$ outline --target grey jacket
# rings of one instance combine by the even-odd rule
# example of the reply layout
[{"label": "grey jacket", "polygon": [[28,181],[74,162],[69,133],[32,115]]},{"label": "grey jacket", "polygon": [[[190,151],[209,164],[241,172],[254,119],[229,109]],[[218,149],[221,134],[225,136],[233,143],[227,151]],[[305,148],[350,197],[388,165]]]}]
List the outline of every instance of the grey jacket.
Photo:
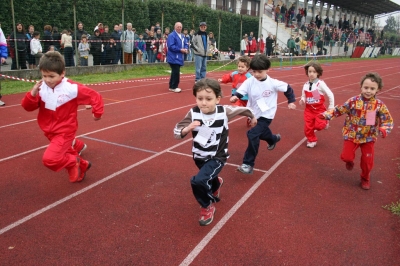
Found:
[{"label": "grey jacket", "polygon": [[[198,34],[196,34],[193,36],[192,43],[192,47],[195,55],[204,56],[204,57],[207,56],[207,49],[205,49],[202,38],[202,36]],[[207,46],[210,43],[208,35],[206,35],[207,37]]]}]

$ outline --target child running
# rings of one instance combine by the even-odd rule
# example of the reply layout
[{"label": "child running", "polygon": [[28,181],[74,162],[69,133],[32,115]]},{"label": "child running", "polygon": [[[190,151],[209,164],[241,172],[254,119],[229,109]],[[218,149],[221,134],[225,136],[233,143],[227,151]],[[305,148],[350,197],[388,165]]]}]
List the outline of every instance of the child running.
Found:
[{"label": "child running", "polygon": [[248,142],[248,146],[244,154],[243,163],[237,170],[245,174],[252,174],[256,157],[258,153],[260,142],[260,140],[265,140],[268,144],[267,150],[273,150],[281,138],[280,134],[273,135],[269,127],[275,115],[277,108],[277,104],[278,92],[283,92],[288,100],[288,105],[289,109],[295,109],[296,105],[293,103],[296,101],[293,89],[286,83],[272,78],[267,75],[268,70],[272,64],[264,53],[256,56],[251,60],[250,67],[253,71],[253,77],[247,79],[237,91],[235,95],[231,97],[230,101],[235,102],[247,94],[248,96],[248,105],[254,113],[257,119],[257,125],[247,132]]},{"label": "child running", "polygon": [[[228,83],[232,82],[232,91],[231,95],[234,96],[236,92],[237,88],[239,88],[244,81],[252,76],[249,72],[251,58],[247,56],[243,56],[239,58],[238,57],[238,62],[237,64],[238,70],[233,72],[229,74],[225,74],[221,79],[218,79],[219,82],[227,84]],[[239,106],[246,107],[248,100],[247,94],[243,96],[243,97],[234,103],[234,105]],[[251,119],[247,119],[247,125],[250,126]]]},{"label": "child running", "polygon": [[193,137],[192,150],[194,162],[199,169],[198,174],[191,178],[191,185],[194,196],[201,206],[199,222],[201,226],[209,225],[213,219],[215,211],[214,203],[220,201],[220,189],[223,183],[223,179],[218,176],[229,156],[228,151],[228,121],[237,115],[252,117],[252,126],[256,125],[257,121],[250,109],[245,107],[233,106],[225,106],[219,105],[222,95],[219,83],[215,80],[205,78],[198,81],[193,87],[193,94],[196,98],[196,102],[197,106],[192,108],[183,119],[174,127],[174,135],[176,139],[181,139],[191,132]]},{"label": "child running", "polygon": [[70,182],[79,182],[84,179],[87,171],[91,167],[91,163],[80,156],[81,152],[86,148],[86,144],[75,138],[78,125],[77,118],[77,109],[78,105],[89,104],[93,106],[92,114],[93,113],[94,120],[99,120],[103,113],[104,104],[101,95],[97,92],[81,84],[68,80],[65,76],[65,63],[62,55],[58,52],[47,52],[42,57],[39,64],[39,69],[42,75],[42,80],[35,84],[32,90],[26,94],[22,101],[23,108],[28,111],[32,111],[39,109],[37,120],[40,127],[44,132],[45,136],[49,139],[50,143],[43,155],[43,164],[50,169],[54,171],[59,171],[65,168],[68,172]]},{"label": "child running", "polygon": [[317,143],[317,138],[315,132],[315,130],[319,131],[323,129],[327,129],[329,125],[328,121],[323,119],[318,118],[319,114],[326,111],[325,100],[325,94],[329,100],[329,105],[328,110],[333,110],[334,106],[334,95],[325,82],[319,79],[323,74],[323,70],[320,64],[316,62],[309,62],[304,68],[309,81],[305,83],[303,87],[302,94],[299,104],[302,105],[306,104],[304,111],[304,122],[305,120],[304,129],[305,135],[307,139],[307,148],[314,148]]},{"label": "child running", "polygon": [[391,131],[393,127],[393,119],[386,105],[380,100],[376,98],[376,93],[382,89],[383,85],[381,77],[376,73],[369,73],[362,77],[360,84],[361,86],[361,94],[357,96],[352,97],[342,105],[338,105],[332,110],[324,112],[320,117],[329,120],[342,115],[346,115],[345,123],[342,130],[344,141],[343,149],[341,155],[341,160],[346,163],[346,169],[350,171],[354,166],[355,150],[361,148],[361,188],[366,190],[370,189],[370,173],[373,167],[374,157],[374,144],[377,140],[378,134],[385,138]]}]

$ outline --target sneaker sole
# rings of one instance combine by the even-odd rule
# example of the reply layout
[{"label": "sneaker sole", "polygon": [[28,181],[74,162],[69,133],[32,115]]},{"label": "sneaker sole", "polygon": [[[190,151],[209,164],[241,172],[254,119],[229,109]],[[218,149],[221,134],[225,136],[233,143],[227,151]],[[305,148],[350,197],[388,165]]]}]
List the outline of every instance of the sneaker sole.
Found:
[{"label": "sneaker sole", "polygon": [[[217,191],[218,191],[218,194],[216,195],[213,194],[214,197],[220,198],[220,189],[221,189],[224,182],[222,178],[221,179],[220,181],[219,179],[220,183],[220,186]],[[222,179],[222,182],[221,181]]]}]

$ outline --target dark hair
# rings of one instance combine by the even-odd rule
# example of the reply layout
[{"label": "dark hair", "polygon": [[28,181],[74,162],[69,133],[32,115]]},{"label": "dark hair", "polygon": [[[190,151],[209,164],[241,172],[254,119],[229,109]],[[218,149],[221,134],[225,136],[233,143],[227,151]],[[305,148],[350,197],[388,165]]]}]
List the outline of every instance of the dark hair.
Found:
[{"label": "dark hair", "polygon": [[215,94],[217,98],[220,97],[222,97],[222,93],[221,88],[219,82],[213,79],[205,78],[203,78],[195,83],[193,87],[193,95],[196,96],[199,91],[211,89]]},{"label": "dark hair", "polygon": [[271,67],[271,63],[267,56],[264,54],[260,54],[254,56],[250,63],[250,68],[253,70],[267,70]]},{"label": "dark hair", "polygon": [[64,58],[59,52],[55,51],[47,51],[49,52],[44,53],[39,62],[39,70],[42,71],[48,71],[55,72],[60,75],[65,71],[65,63]]},{"label": "dark hair", "polygon": [[18,32],[17,27],[19,25],[23,26],[22,27],[22,31],[25,35],[25,30],[24,25],[20,22],[16,23],[15,33],[16,32]]},{"label": "dark hair", "polygon": [[376,82],[378,85],[378,90],[381,90],[383,87],[383,83],[382,79],[378,73],[374,72],[369,72],[371,73],[368,73],[364,76],[361,79],[360,85],[361,87],[366,79],[370,79],[372,82]]},{"label": "dark hair", "polygon": [[238,63],[241,62],[245,64],[248,68],[250,67],[251,59],[250,57],[246,56],[242,56],[238,58]]},{"label": "dark hair", "polygon": [[317,73],[317,77],[319,78],[323,74],[323,70],[321,66],[318,62],[310,62],[304,67],[306,75],[308,76],[308,71],[309,67],[313,67]]},{"label": "dark hair", "polygon": [[34,37],[41,35],[40,34],[40,32],[38,31],[34,31],[32,35]]}]

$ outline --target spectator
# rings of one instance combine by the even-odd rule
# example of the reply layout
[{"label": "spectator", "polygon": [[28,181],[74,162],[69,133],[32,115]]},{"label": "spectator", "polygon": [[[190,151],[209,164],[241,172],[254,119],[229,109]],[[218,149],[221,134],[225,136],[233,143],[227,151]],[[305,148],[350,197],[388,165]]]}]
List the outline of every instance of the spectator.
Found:
[{"label": "spectator", "polygon": [[106,57],[105,61],[105,65],[113,64],[115,63],[115,59],[118,53],[117,52],[117,44],[115,41],[113,36],[110,36],[109,41],[105,46],[104,50],[105,50]]},{"label": "spectator", "polygon": [[273,46],[274,40],[272,37],[271,33],[269,33],[267,38],[266,39],[266,54],[269,58],[270,57],[273,50]]},{"label": "spectator", "polygon": [[[53,41],[53,45],[56,51],[60,51],[61,34],[59,33],[58,28],[59,27],[54,26],[52,32]],[[50,46],[49,49],[50,51]]]},{"label": "spectator", "polygon": [[155,63],[155,58],[157,50],[156,47],[156,40],[154,36],[154,32],[153,31],[149,31],[148,43],[146,44],[146,48],[148,56],[148,63]]},{"label": "spectator", "polygon": [[66,30],[65,29],[62,33],[61,40],[61,46],[64,47],[64,52],[65,66],[68,67],[75,66],[73,53],[72,40],[72,35],[71,37],[72,30],[70,29]]},{"label": "spectator", "polygon": [[34,69],[35,67],[35,63],[36,63],[34,55],[31,54],[30,45],[30,41],[33,39],[34,27],[35,26],[31,25],[28,28],[28,33],[26,33],[26,35],[28,39],[27,46],[26,44],[27,50],[27,56],[28,68],[30,69]]},{"label": "spectator", "polygon": [[129,64],[136,63],[136,58],[132,58],[136,56],[136,52],[135,45],[134,41],[137,39],[136,34],[132,27],[132,23],[127,23],[127,30],[124,31],[121,39],[122,43],[124,58],[124,64]]},{"label": "spectator", "polygon": [[193,46],[195,62],[195,73],[196,75],[195,80],[196,82],[201,79],[206,77],[207,58],[206,55],[208,48],[209,47],[207,47],[210,42],[206,32],[207,26],[206,22],[201,22],[199,26],[200,29],[197,33],[193,38]]},{"label": "spectator", "polygon": [[102,44],[102,41],[99,28],[94,31],[94,35],[90,37],[90,53],[92,54],[93,58],[93,65],[100,65],[101,63]]},{"label": "spectator", "polygon": [[[1,28],[0,29],[0,70],[2,65],[5,63],[8,56],[8,52],[6,39],[3,32]],[[6,104],[2,101],[1,100],[1,95],[0,98],[0,106],[4,106]]]},{"label": "spectator", "polygon": [[188,43],[184,41],[184,37],[182,33],[182,23],[176,21],[174,28],[175,30],[168,36],[167,43],[168,50],[167,51],[167,61],[171,68],[171,74],[169,84],[169,91],[177,93],[181,92],[181,90],[178,86],[180,81],[180,67],[184,65],[184,54],[188,54]]},{"label": "spectator", "polygon": [[[83,23],[79,21],[77,24],[77,29],[73,35],[72,38],[74,44],[73,46],[73,50],[78,47],[79,44],[83,34],[88,36],[88,34],[84,29],[84,25]],[[80,57],[78,49],[76,52],[78,57]],[[77,64],[79,67],[80,63],[79,60],[78,60]],[[67,63],[66,61],[66,65],[67,67]]]},{"label": "spectator", "polygon": [[[28,39],[25,33],[25,31],[24,27],[22,23],[17,23],[16,25],[15,34],[13,31],[10,35],[10,47],[13,48],[15,52],[18,57],[18,67],[17,65],[16,56],[13,57],[12,60],[11,70],[23,69],[27,69],[26,63],[26,59],[27,47]],[[16,40],[13,40],[15,36]]]},{"label": "spectator", "polygon": [[[120,60],[122,52],[121,49],[121,45],[120,38],[121,34],[119,32],[119,26],[120,25],[116,24],[114,26],[114,31],[111,33],[110,38],[113,38],[116,44],[116,45],[115,49],[116,55],[114,58],[113,64],[118,64],[119,59]],[[122,65],[122,60],[121,63]]]},{"label": "spectator", "polygon": [[190,47],[191,43],[191,37],[188,33],[188,30],[189,29],[185,28],[183,30],[184,39],[185,37],[185,42],[187,42],[189,47],[188,49],[188,53],[186,54],[184,54],[184,60],[187,61],[191,61],[191,51]]},{"label": "spectator", "polygon": [[54,42],[52,34],[52,26],[50,25],[45,25],[44,28],[44,34],[42,39],[43,41],[43,49],[44,53],[48,51],[51,44],[52,46]]},{"label": "spectator", "polygon": [[86,35],[82,35],[82,38],[80,43],[79,44],[78,48],[80,56],[80,61],[81,61],[80,65],[83,66],[88,66],[88,59],[90,48],[90,46],[87,40],[87,36]]},{"label": "spectator", "polygon": [[263,54],[265,50],[265,42],[263,38],[263,34],[262,33],[258,39],[258,45],[259,43],[258,48],[260,53]]},{"label": "spectator", "polygon": [[143,39],[143,34],[141,34],[139,35],[139,39],[136,43],[136,47],[138,55],[138,63],[142,63],[142,59],[143,55],[146,50],[146,44],[144,40]]},{"label": "spectator", "polygon": [[34,68],[39,65],[39,61],[43,54],[42,51],[42,47],[40,41],[40,34],[37,30],[33,33],[33,37],[30,43],[30,49],[31,53],[35,58],[35,66]]},{"label": "spectator", "polygon": [[240,55],[243,56],[245,55],[245,53],[247,45],[248,40],[246,35],[244,35],[241,41],[240,46]]}]

